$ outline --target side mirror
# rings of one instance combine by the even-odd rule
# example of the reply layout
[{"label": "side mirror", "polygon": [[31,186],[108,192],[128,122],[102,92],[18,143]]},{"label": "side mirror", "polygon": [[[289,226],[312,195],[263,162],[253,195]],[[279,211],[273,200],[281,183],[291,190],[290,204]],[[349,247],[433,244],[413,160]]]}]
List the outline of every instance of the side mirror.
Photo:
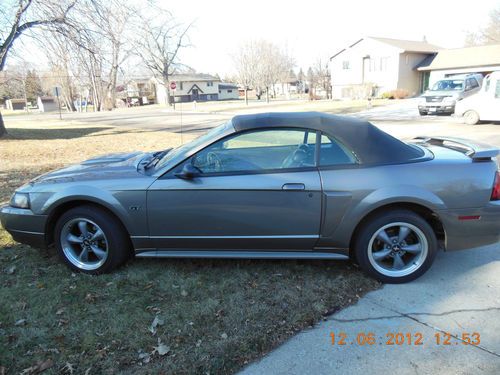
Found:
[{"label": "side mirror", "polygon": [[192,179],[201,172],[200,171],[200,170],[191,163],[186,163],[183,167],[181,171],[181,172],[175,174],[175,176],[179,178],[188,180]]}]

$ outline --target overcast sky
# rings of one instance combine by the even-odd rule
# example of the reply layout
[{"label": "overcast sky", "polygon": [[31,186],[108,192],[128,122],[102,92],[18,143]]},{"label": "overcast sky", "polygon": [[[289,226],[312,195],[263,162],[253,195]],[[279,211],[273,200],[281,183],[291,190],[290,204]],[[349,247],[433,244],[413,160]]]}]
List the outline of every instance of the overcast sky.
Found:
[{"label": "overcast sky", "polygon": [[[476,30],[488,21],[488,12],[500,4],[500,0],[420,0],[416,1],[394,0],[349,0],[345,1],[325,0],[253,0],[249,1],[227,0],[208,1],[204,0],[181,0],[164,2],[159,0],[179,21],[188,23],[194,20],[195,24],[190,33],[192,47],[184,50],[181,56],[182,62],[192,67],[198,72],[219,74],[223,77],[233,71],[231,56],[244,41],[256,38],[266,38],[286,48],[296,61],[296,71],[301,67],[305,70],[319,58],[325,59],[365,35],[414,40],[422,40],[425,35],[428,42],[447,48],[463,47],[466,31]],[[36,53],[32,45],[27,41],[20,45],[19,55],[34,63],[44,61],[41,53]],[[132,61],[128,64],[138,64]]]},{"label": "overcast sky", "polygon": [[415,40],[422,40],[424,34],[429,42],[446,48],[463,47],[465,31],[475,30],[487,21],[489,11],[499,4],[500,0],[477,0],[472,2],[465,0],[420,0],[416,1],[394,0],[350,0],[344,1],[326,0],[304,0],[300,1],[268,0],[237,1],[233,0],[200,1],[183,0],[168,3],[168,8],[180,19],[187,22],[196,19],[196,25],[190,35],[194,47],[183,52],[185,62],[200,72],[223,74],[232,70],[231,54],[242,41],[254,38],[266,38],[287,47],[297,61],[297,66],[306,69],[318,58],[330,56],[340,49],[366,35]]}]

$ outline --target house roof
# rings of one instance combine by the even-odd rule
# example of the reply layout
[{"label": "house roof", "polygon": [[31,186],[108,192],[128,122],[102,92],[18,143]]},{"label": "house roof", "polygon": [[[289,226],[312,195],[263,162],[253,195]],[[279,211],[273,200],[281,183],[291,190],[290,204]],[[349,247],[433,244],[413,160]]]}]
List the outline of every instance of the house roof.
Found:
[{"label": "house roof", "polygon": [[388,38],[373,37],[369,37],[369,38],[392,46],[403,50],[406,52],[415,52],[432,53],[441,50],[443,48],[429,43],[425,41],[420,41],[404,40]]},{"label": "house roof", "polygon": [[472,67],[500,65],[500,44],[481,46],[444,50],[439,51],[435,58],[428,64],[424,66],[420,66],[418,70],[423,71],[438,70],[443,69]]},{"label": "house roof", "polygon": [[234,84],[228,83],[219,83],[218,87],[220,88],[218,89],[238,89],[238,86]]},{"label": "house roof", "polygon": [[285,113],[266,113],[243,115],[238,115],[232,118],[231,122],[236,131],[242,131],[261,128],[302,128],[318,130],[334,137],[351,149],[363,164],[388,164],[408,162],[423,157],[423,152],[397,139],[377,128],[369,122],[351,117],[333,115],[317,112],[309,112]]},{"label": "house roof", "polygon": [[425,41],[418,41],[395,39],[390,38],[372,37],[369,36],[358,40],[349,46],[341,50],[332,56],[331,55],[330,60],[336,57],[349,48],[351,48],[365,39],[371,39],[391,46],[399,49],[405,52],[412,52],[431,53],[435,53],[443,48],[429,43]]},{"label": "house roof", "polygon": [[170,81],[181,82],[188,82],[209,81],[220,81],[220,79],[216,77],[209,74],[199,73],[194,73],[192,74],[176,74],[172,75],[169,77]]}]

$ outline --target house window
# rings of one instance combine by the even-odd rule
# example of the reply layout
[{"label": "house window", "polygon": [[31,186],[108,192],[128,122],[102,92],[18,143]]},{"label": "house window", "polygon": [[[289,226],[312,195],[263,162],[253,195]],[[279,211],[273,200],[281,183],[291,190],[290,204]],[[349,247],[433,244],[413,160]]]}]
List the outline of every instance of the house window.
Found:
[{"label": "house window", "polygon": [[408,53],[405,57],[405,64],[408,65],[409,63],[409,59],[410,61]]},{"label": "house window", "polygon": [[221,90],[218,90],[219,94],[221,94]]},{"label": "house window", "polygon": [[346,60],[342,62],[342,66],[343,70],[349,70],[350,68],[350,62],[347,60]]},{"label": "house window", "polygon": [[179,90],[183,90],[183,82],[180,82],[179,88],[181,89]]},{"label": "house window", "polygon": [[213,86],[213,82],[212,81],[208,81],[207,84],[208,88],[209,87]]},{"label": "house window", "polygon": [[231,88],[230,90],[227,90],[227,93],[232,93],[232,92]]}]

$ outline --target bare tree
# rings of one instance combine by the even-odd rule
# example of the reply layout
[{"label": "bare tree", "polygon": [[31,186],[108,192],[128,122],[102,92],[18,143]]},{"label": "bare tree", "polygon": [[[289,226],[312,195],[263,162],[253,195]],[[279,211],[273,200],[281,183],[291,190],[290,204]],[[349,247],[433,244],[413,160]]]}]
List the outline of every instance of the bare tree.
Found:
[{"label": "bare tree", "polygon": [[137,52],[145,64],[154,75],[162,79],[167,91],[167,104],[172,105],[171,101],[169,81],[170,76],[181,66],[179,59],[179,52],[189,45],[188,33],[194,22],[187,25],[177,22],[170,12],[163,10],[159,8],[155,8],[156,15],[153,17],[141,16],[137,27],[138,31],[135,43]]},{"label": "bare tree", "polygon": [[246,87],[250,86],[254,88],[259,99],[264,91],[266,94],[266,99],[269,103],[269,91],[278,81],[287,77],[294,64],[293,58],[287,53],[271,42],[262,39],[245,42],[240,48],[238,52],[234,55],[233,59],[238,75],[239,83]]},{"label": "bare tree", "polygon": [[475,32],[471,32],[467,33],[465,42],[466,46],[484,45],[495,44],[500,44],[500,6],[499,6],[490,12],[489,21],[485,28],[482,28]]},{"label": "bare tree", "polygon": [[[69,13],[75,5],[76,0],[72,0],[68,1],[64,0],[60,1],[54,0],[18,0],[10,4],[2,5],[5,17],[0,18],[0,72],[4,70],[7,58],[17,39],[30,30],[41,27],[47,27],[56,28],[66,22]],[[7,133],[2,116],[0,111],[0,138]]]}]

